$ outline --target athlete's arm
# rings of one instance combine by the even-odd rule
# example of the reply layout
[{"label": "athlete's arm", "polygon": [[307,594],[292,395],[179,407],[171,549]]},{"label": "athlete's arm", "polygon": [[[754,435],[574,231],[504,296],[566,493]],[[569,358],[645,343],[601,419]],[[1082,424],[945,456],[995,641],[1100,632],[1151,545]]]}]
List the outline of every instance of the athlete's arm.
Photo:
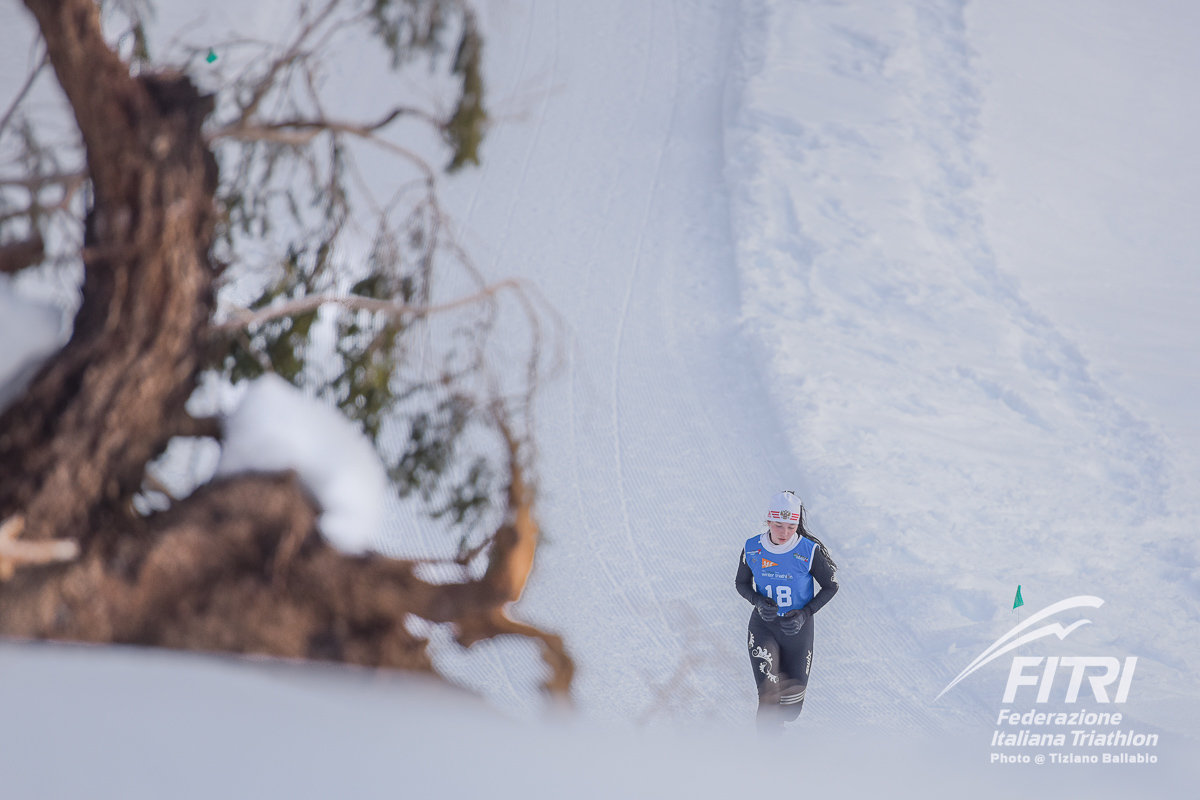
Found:
[{"label": "athlete's arm", "polygon": [[810,573],[820,585],[820,590],[804,608],[810,616],[823,607],[831,600],[838,590],[839,586],[834,568],[826,557],[823,548],[819,546],[812,551]]},{"label": "athlete's arm", "polygon": [[735,586],[738,594],[748,601],[754,604],[759,596],[755,591],[753,587],[753,574],[751,570],[745,562],[745,550],[743,549],[739,556],[739,564],[735,580]]}]

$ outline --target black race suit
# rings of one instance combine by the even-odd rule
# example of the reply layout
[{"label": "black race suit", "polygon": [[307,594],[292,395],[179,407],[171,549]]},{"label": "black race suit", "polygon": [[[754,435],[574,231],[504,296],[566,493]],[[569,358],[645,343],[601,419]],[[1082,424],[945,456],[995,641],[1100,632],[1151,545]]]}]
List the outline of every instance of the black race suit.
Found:
[{"label": "black race suit", "polygon": [[[813,550],[810,573],[821,588],[802,610],[810,616],[798,634],[786,635],[781,626],[783,620],[779,618],[769,622],[762,619],[756,610],[751,611],[748,628],[748,645],[751,667],[757,687],[759,702],[757,718],[760,731],[776,731],[782,722],[795,720],[801,712],[812,663],[814,635],[813,615],[833,598],[839,587],[833,566],[825,555],[823,548],[819,546]],[[738,593],[753,604],[759,596],[753,588],[753,573],[746,563],[744,549],[739,555],[739,564],[735,584]]]}]

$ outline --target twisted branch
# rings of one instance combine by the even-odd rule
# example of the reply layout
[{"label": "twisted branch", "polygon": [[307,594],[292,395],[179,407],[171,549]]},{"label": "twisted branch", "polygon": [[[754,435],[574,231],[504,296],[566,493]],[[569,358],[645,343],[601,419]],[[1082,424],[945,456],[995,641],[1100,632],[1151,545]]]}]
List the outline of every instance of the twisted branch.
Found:
[{"label": "twisted branch", "polygon": [[353,295],[311,295],[256,311],[244,310],[237,312],[228,320],[212,327],[215,334],[241,330],[280,318],[293,316],[314,310],[326,304],[335,304],[347,309],[386,313],[395,316],[407,314],[426,316],[465,306],[493,296],[503,289],[509,288],[520,292],[526,280],[513,278],[504,280],[488,286],[476,293],[441,304],[425,305],[412,305]]},{"label": "twisted branch", "polygon": [[42,565],[52,563],[73,561],[79,554],[79,546],[74,540],[26,541],[17,541],[24,529],[25,523],[23,516],[17,515],[10,518],[0,525],[0,581],[6,581],[12,577],[18,567],[29,565]]}]

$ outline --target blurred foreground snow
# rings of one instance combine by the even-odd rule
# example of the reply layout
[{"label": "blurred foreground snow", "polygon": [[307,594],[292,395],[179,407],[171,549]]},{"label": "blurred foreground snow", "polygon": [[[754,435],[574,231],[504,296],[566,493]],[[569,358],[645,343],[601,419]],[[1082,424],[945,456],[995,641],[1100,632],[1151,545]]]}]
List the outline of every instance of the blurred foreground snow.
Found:
[{"label": "blurred foreground snow", "polygon": [[351,669],[113,647],[3,643],[0,650],[0,765],[3,797],[102,798],[398,798],[676,798],[733,800],[784,774],[803,776],[805,790],[848,797],[1122,797],[1145,785],[1146,770],[1153,770],[1156,797],[1184,797],[1196,776],[1181,769],[1183,746],[1161,754],[1169,765],[1012,768],[988,764],[986,753],[950,740],[912,739],[878,730],[839,736],[799,723],[778,742],[757,741],[749,725],[720,728],[614,730],[589,726],[568,712],[536,725],[505,720],[477,699],[428,678]]}]

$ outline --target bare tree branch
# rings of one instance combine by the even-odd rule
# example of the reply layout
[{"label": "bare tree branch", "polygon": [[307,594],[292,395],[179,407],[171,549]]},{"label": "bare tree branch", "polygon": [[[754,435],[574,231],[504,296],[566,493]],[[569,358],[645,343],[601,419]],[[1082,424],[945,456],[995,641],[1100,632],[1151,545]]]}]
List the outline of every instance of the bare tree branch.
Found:
[{"label": "bare tree branch", "polygon": [[59,540],[26,542],[18,540],[25,527],[24,517],[16,514],[0,525],[0,581],[9,580],[18,566],[47,564],[74,560],[79,555],[79,545],[73,540]]},{"label": "bare tree branch", "polygon": [[24,84],[5,113],[0,119],[0,134],[2,134],[12,117],[18,107],[32,87],[40,73],[49,62],[49,55],[47,50],[43,55],[37,67],[31,71]]},{"label": "bare tree branch", "polygon": [[220,421],[217,417],[194,417],[189,414],[182,417],[174,435],[184,437],[211,438],[221,441],[222,431]]},{"label": "bare tree branch", "polygon": [[0,246],[0,273],[14,274],[42,261],[45,255],[44,242],[40,233],[35,230],[33,235],[29,239]]},{"label": "bare tree branch", "polygon": [[164,495],[172,504],[179,500],[162,481],[157,477],[149,472],[147,472],[144,477],[143,482],[146,489]]},{"label": "bare tree branch", "polygon": [[[307,119],[291,119],[257,125],[239,122],[209,132],[207,136],[209,143],[224,138],[229,138],[247,141],[265,140],[291,144],[306,144],[319,133],[327,131],[349,133],[365,137],[384,128],[402,116],[416,117],[439,129],[445,124],[443,120],[424,110],[415,107],[397,106],[374,123],[360,124],[328,120],[323,118]],[[291,139],[287,137],[290,130],[292,136],[299,137],[299,132],[308,132],[309,136]]]},{"label": "bare tree branch", "polygon": [[265,76],[256,83],[248,103],[243,107],[235,125],[244,125],[257,111],[261,103],[276,85],[276,80],[281,70],[289,67],[306,57],[308,51],[302,49],[304,42],[330,17],[343,0],[330,0],[325,6],[297,35],[291,46],[278,58],[273,63]]},{"label": "bare tree branch", "polygon": [[[28,190],[33,197],[29,205],[0,215],[0,224],[16,219],[29,218],[35,231],[25,241],[0,247],[0,272],[14,273],[44,260],[44,240],[37,228],[38,218],[61,212],[69,212],[71,202],[89,178],[87,172],[79,172],[29,176],[24,178],[10,178],[0,179],[0,187],[19,187]],[[51,205],[43,205],[37,198],[38,192],[45,187],[60,185],[63,193],[59,201]]]},{"label": "bare tree branch", "polygon": [[[410,150],[378,137],[375,132],[388,122],[365,125],[328,120],[315,119],[311,120],[298,120],[260,125],[250,125],[240,124],[223,128],[208,134],[209,142],[224,138],[250,142],[266,142],[294,147],[305,147],[323,133],[348,134],[361,138],[404,158],[423,172],[428,183],[432,183],[437,176],[426,161]],[[441,124],[424,113],[413,110],[413,114],[420,114],[436,124]]]},{"label": "bare tree branch", "polygon": [[57,185],[62,185],[68,190],[77,189],[88,177],[87,171],[76,171],[64,173],[38,174],[15,177],[0,177],[0,187],[17,187],[24,188],[30,191],[37,191],[48,186]]},{"label": "bare tree branch", "polygon": [[520,293],[527,281],[513,278],[504,280],[488,286],[476,293],[441,304],[425,305],[410,305],[391,301],[357,296],[319,295],[308,296],[256,311],[242,310],[223,323],[213,326],[213,332],[236,331],[276,319],[293,316],[314,310],[326,304],[334,304],[353,310],[361,310],[386,313],[395,316],[407,314],[426,316],[465,306],[493,296],[503,289],[513,289]]}]

